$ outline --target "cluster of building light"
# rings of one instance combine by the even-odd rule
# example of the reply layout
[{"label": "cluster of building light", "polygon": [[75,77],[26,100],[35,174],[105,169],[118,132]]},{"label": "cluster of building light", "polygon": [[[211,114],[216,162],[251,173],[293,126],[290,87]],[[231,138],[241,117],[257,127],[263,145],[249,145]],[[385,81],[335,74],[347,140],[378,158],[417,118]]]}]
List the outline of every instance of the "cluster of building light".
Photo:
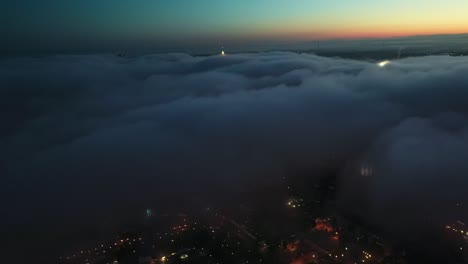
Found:
[{"label": "cluster of building light", "polygon": [[446,228],[447,229],[452,231],[455,232],[459,233],[463,235],[467,235],[468,237],[468,231],[466,231],[462,229],[460,229],[460,230],[456,228],[449,225],[447,225]]},{"label": "cluster of building light", "polygon": [[[323,219],[324,218],[318,218],[314,221],[316,222],[314,229],[314,230],[319,231],[325,231],[329,233],[335,232],[335,228],[333,227],[331,223],[331,219],[327,218]],[[336,234],[337,235],[338,235],[337,231]]]},{"label": "cluster of building light", "polygon": [[[331,234],[333,239],[339,239],[339,233],[334,225],[331,218],[317,218],[315,221],[314,231],[323,231]],[[170,228],[176,232],[157,233],[153,240],[158,239],[171,239],[171,242],[174,242],[175,236],[180,232],[192,229],[195,230],[196,222],[189,226],[185,224],[174,226]],[[160,255],[158,259],[151,260],[161,263],[171,263],[174,257],[181,260],[179,261],[184,261],[188,259],[190,254],[193,259],[193,253],[186,254],[191,250],[184,249],[184,254],[180,254],[182,252]],[[329,256],[337,261],[345,261],[339,258],[345,258],[345,254],[349,257],[354,254],[349,254],[348,248],[346,246],[343,250],[336,251],[331,254],[324,253],[323,257]],[[233,250],[239,246],[240,242],[234,243],[230,243],[231,237],[230,233],[228,231],[227,239],[224,239],[221,245],[225,250]],[[303,199],[297,198],[292,198],[287,201],[287,206],[294,208],[303,206],[306,207]],[[114,243],[114,246],[123,246],[128,243],[130,245],[138,240],[127,238],[125,239],[121,239]],[[363,262],[370,262],[372,255],[366,251],[362,251],[363,255],[359,260]],[[290,243],[287,248],[290,252],[297,252],[299,244],[294,243]],[[213,226],[203,225],[203,227],[208,229],[213,233],[220,230],[220,226],[215,225]],[[371,175],[373,172],[371,166],[363,166],[362,174]],[[468,235],[468,231],[459,230],[450,226],[446,226],[448,229]],[[310,259],[312,253],[314,253],[312,258],[321,258],[320,253],[314,252],[309,252],[308,258]],[[102,251],[105,247],[104,244],[100,244],[101,248],[98,247],[94,249]],[[236,254],[234,252],[225,252],[232,255]],[[237,232],[242,232],[238,228]],[[140,237],[139,240],[143,240]]]},{"label": "cluster of building light", "polygon": [[370,260],[372,257],[373,256],[369,253],[365,251],[362,251],[363,255],[364,253],[364,258],[362,260],[363,263],[367,261],[365,260]]},{"label": "cluster of building light", "polygon": [[293,198],[289,199],[287,203],[288,207],[294,208],[301,207],[301,206],[303,202],[303,200],[301,199],[300,199]]},{"label": "cluster of building light", "polygon": [[[136,238],[132,239],[128,238],[125,239],[121,239],[108,246],[104,244],[101,244],[93,249],[87,250],[80,250],[79,253],[69,256],[65,257],[66,260],[70,260],[75,258],[89,255],[93,254],[94,255],[99,255],[108,253],[108,251],[121,246],[125,248],[125,244],[132,245],[132,241],[134,243],[138,242],[137,241],[144,245],[144,242],[141,237],[137,239]],[[65,259],[62,257],[60,257],[60,259]]]},{"label": "cluster of building light", "polygon": [[174,230],[177,232],[183,232],[188,230],[189,228],[190,227],[186,224],[182,224],[184,225],[180,225],[173,227],[173,231]]},{"label": "cluster of building light", "polygon": [[[345,254],[337,255],[336,253],[334,256],[336,258],[340,258],[345,257]],[[333,257],[333,256],[330,252],[329,256],[332,257]]]}]

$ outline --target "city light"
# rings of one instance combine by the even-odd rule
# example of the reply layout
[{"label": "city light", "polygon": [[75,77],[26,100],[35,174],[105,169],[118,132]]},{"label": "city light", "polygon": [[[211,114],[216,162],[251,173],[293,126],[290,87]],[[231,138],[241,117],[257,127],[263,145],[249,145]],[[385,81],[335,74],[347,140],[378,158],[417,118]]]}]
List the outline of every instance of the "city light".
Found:
[{"label": "city light", "polygon": [[386,66],[392,62],[388,60],[384,60],[386,61],[379,62],[377,65],[382,68]]}]

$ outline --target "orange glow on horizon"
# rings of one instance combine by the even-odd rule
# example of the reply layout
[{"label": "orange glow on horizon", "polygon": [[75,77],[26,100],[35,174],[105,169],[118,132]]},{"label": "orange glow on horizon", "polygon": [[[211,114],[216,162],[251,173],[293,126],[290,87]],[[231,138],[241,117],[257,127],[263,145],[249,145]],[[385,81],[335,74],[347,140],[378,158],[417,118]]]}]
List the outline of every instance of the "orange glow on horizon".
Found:
[{"label": "orange glow on horizon", "polygon": [[[336,17],[327,19],[313,18],[301,18],[259,25],[252,25],[248,31],[236,33],[252,38],[267,38],[297,40],[305,40],[316,39],[320,40],[333,39],[385,38],[430,35],[464,34],[468,33],[468,16],[455,13],[451,18],[444,15],[436,14],[431,18],[431,14],[415,16],[408,14],[401,14],[397,19],[390,14],[383,14],[381,18],[378,14],[365,15],[361,18],[349,17]],[[231,33],[236,32],[234,29]]]},{"label": "orange glow on horizon", "polygon": [[365,29],[343,30],[317,31],[311,32],[273,32],[263,31],[262,33],[248,34],[255,38],[260,36],[268,38],[282,38],[290,40],[318,40],[341,39],[346,39],[387,38],[402,37],[421,36],[440,35],[463,34],[468,34],[468,27],[459,29],[458,28],[448,29],[439,28],[435,27],[430,29],[416,29],[409,28],[398,30],[387,28],[373,29],[363,30]]}]

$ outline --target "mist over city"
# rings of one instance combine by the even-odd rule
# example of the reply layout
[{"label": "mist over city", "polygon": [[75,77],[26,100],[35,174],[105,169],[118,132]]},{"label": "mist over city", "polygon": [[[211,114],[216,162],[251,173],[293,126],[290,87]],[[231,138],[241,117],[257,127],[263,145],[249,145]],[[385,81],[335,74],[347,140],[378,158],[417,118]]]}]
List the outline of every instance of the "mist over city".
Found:
[{"label": "mist over city", "polygon": [[[236,264],[247,263],[285,264],[334,263],[468,263],[468,162],[468,19],[462,15],[468,8],[464,1],[409,3],[385,0],[375,4],[368,1],[298,1],[287,6],[283,1],[173,1],[142,1],[138,4],[119,1],[64,3],[47,0],[40,4],[30,1],[0,4],[5,22],[0,28],[6,38],[0,45],[0,142],[1,208],[4,213],[0,220],[2,263],[118,264],[133,263],[159,264],[166,263]],[[400,18],[390,16],[399,9]]]}]

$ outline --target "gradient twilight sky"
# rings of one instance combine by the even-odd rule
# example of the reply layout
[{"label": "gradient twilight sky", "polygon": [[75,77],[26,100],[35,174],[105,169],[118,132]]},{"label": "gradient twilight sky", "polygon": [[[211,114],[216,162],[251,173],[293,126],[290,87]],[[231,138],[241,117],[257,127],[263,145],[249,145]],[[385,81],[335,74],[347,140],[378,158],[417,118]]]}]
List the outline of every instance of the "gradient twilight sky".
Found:
[{"label": "gradient twilight sky", "polygon": [[341,38],[381,37],[434,34],[461,33],[468,33],[468,0],[348,0],[293,0],[147,0],[82,0],[78,1],[48,0],[11,0],[0,3],[0,28],[2,35],[7,36],[0,47],[10,50],[21,49],[28,50],[32,43],[38,49],[98,49],[118,43],[130,46],[170,45],[214,41],[299,40]]}]

